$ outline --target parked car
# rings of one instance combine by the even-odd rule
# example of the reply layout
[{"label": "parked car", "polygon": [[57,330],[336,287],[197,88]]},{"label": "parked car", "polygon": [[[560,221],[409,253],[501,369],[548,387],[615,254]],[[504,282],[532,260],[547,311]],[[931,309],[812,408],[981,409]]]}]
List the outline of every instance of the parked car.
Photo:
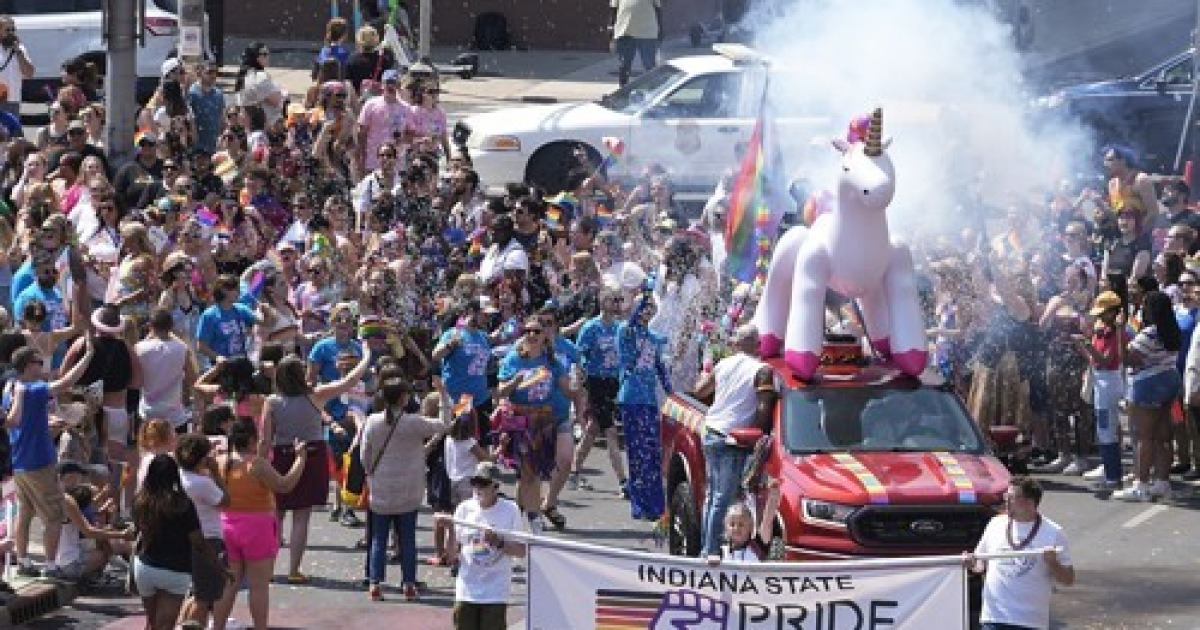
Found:
[{"label": "parked car", "polygon": [[[64,62],[79,57],[95,63],[101,75],[105,74],[107,47],[102,37],[102,0],[0,0],[0,14],[13,16],[19,35],[37,69],[34,78],[23,82],[22,100],[26,102],[47,102],[60,84],[61,68]],[[179,36],[176,0],[147,0],[143,22],[145,33],[145,45],[136,47],[136,91],[139,101],[147,100],[159,83],[161,64],[176,48]],[[203,39],[207,50],[207,33]]]},{"label": "parked car", "polygon": [[[482,181],[490,187],[501,187],[508,182],[526,181],[554,192],[564,189],[567,173],[576,162],[574,149],[582,144],[594,165],[602,162],[603,137],[619,137],[625,141],[625,155],[608,166],[609,178],[620,181],[633,180],[645,165],[656,162],[670,169],[677,200],[702,199],[711,194],[722,173],[738,163],[739,150],[751,137],[761,97],[765,65],[762,58],[744,45],[720,44],[713,47],[719,54],[688,56],[668,60],[597,102],[515,107],[465,118],[466,144]],[[835,128],[828,116],[805,116],[801,113],[775,119],[781,133],[795,137],[812,137]]]},{"label": "parked car", "polygon": [[[974,547],[990,518],[998,512],[1011,474],[991,453],[987,442],[955,393],[943,383],[909,377],[892,368],[863,361],[856,342],[828,344],[826,357],[841,356],[837,364],[826,363],[811,382],[799,381],[780,359],[768,360],[782,388],[763,464],[765,473],[781,481],[781,499],[770,556],[795,561],[959,553]],[[672,394],[662,409],[664,468],[669,505],[669,552],[692,557],[699,553],[706,472],[701,436],[707,406],[685,394]],[[749,448],[763,435],[758,429],[742,430],[732,439]],[[764,504],[765,492],[747,502],[758,510]]]},{"label": "parked car", "polygon": [[1179,53],[1133,76],[1066,87],[1039,99],[1034,104],[1037,111],[1053,120],[1063,117],[1079,120],[1095,132],[1098,146],[1113,143],[1127,144],[1137,152],[1142,167],[1160,172],[1172,172],[1193,88],[1193,49]]}]

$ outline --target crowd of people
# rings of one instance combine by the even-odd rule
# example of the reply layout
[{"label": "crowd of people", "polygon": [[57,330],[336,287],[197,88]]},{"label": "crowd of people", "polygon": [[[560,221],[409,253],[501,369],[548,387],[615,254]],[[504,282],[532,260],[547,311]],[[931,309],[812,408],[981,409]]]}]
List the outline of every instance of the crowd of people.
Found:
[{"label": "crowd of people", "polygon": [[[631,517],[660,526],[665,513],[658,409],[665,392],[703,390],[722,398],[722,374],[739,374],[750,395],[716,404],[728,425],[750,414],[770,418],[769,376],[755,360],[754,290],[724,277],[719,242],[730,200],[725,186],[701,210],[674,203],[669,171],[651,165],[631,187],[619,188],[581,149],[560,192],[508,183],[505,195],[489,197],[439,103],[440,79],[433,67],[400,67],[372,25],[351,33],[345,20],[333,19],[306,94],[289,94],[271,76],[269,47],[254,43],[244,51],[233,94],[220,89],[216,66],[164,61],[161,86],[139,115],[133,158],[113,164],[101,136],[105,113],[80,66],[52,105],[50,122],[30,140],[6,136],[0,170],[0,290],[5,308],[0,345],[10,469],[19,503],[13,543],[19,574],[87,581],[126,561],[153,628],[171,628],[179,619],[223,629],[243,583],[255,628],[267,628],[270,586],[282,540],[289,550],[283,580],[306,584],[304,558],[314,511],[331,504],[330,518],[349,528],[363,527],[364,587],[371,600],[383,600],[389,555],[400,562],[402,597],[419,600],[417,522],[424,506],[436,511],[430,563],[456,574],[459,627],[500,627],[508,597],[510,561],[523,547],[495,532],[567,527],[561,494],[592,488],[582,463],[601,438]],[[1037,471],[1087,475],[1121,499],[1146,500],[1170,494],[1170,475],[1200,478],[1198,353],[1191,348],[1200,296],[1200,217],[1190,208],[1186,183],[1137,171],[1133,154],[1114,148],[1105,155],[1108,191],[1055,190],[1042,205],[1014,206],[1002,231],[976,227],[919,243],[934,367],[957,386],[981,426],[1015,425],[1025,437]],[[732,472],[705,507],[704,554],[716,554],[723,523],[743,549],[755,525],[735,504]],[[35,566],[28,541],[34,517],[42,523],[44,561]],[[830,300],[830,326],[853,325],[853,309]],[[515,502],[497,496],[504,467],[516,473]],[[1122,470],[1123,425],[1135,447],[1134,471]],[[738,463],[714,441],[705,452],[732,470]]]}]

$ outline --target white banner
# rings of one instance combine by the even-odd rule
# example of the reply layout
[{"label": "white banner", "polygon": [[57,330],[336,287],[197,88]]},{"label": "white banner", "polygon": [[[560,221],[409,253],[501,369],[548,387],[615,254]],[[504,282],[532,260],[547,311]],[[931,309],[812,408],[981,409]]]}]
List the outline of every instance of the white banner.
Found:
[{"label": "white banner", "polygon": [[951,557],[914,559],[762,564],[724,563],[714,568],[697,559],[610,549],[538,538],[529,545],[527,628],[531,630],[812,630],[951,629],[967,627],[966,577],[960,559]]}]

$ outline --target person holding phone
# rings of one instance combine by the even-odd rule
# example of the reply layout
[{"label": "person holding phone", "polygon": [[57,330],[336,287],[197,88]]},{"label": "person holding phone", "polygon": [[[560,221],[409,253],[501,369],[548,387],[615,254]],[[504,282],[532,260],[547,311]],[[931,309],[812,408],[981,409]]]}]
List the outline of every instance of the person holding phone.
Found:
[{"label": "person holding phone", "polygon": [[0,16],[0,110],[15,115],[19,115],[23,80],[30,79],[34,76],[36,69],[18,35],[15,22],[11,16]]}]

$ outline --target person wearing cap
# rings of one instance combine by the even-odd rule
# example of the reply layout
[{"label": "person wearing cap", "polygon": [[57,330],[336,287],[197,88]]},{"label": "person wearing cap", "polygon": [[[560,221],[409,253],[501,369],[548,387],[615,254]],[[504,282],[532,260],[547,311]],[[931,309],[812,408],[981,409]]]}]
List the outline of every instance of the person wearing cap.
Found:
[{"label": "person wearing cap", "polygon": [[500,630],[508,627],[506,615],[513,575],[512,558],[524,558],[527,549],[522,541],[506,536],[508,532],[526,532],[521,513],[515,502],[500,495],[500,469],[494,462],[479,462],[470,480],[473,496],[459,504],[453,515],[454,537],[449,546],[450,560],[460,566],[455,584],[454,626],[456,630]]},{"label": "person wearing cap", "polygon": [[44,528],[43,543],[46,556],[45,574],[52,577],[58,575],[56,562],[60,532],[64,516],[63,495],[57,474],[57,458],[49,427],[49,408],[51,398],[67,394],[87,368],[95,354],[89,334],[85,339],[85,351],[80,361],[56,380],[51,381],[47,365],[48,357],[40,350],[31,346],[25,346],[13,352],[10,362],[17,375],[4,390],[2,404],[7,410],[5,426],[9,431],[12,447],[12,461],[18,506],[14,532],[16,558],[20,575],[35,576],[39,573],[28,556],[29,529],[35,513],[42,521]]},{"label": "person wearing cap", "polygon": [[364,172],[372,172],[379,168],[382,160],[379,154],[384,144],[390,141],[398,150],[400,156],[406,153],[410,138],[410,128],[413,124],[412,111],[400,98],[399,87],[399,72],[389,69],[382,72],[383,93],[367,99],[363,104],[357,120],[357,138],[358,158]]},{"label": "person wearing cap", "polygon": [[[95,335],[90,339],[79,338],[71,346],[64,357],[62,370],[68,370],[78,363],[86,350],[92,347],[96,358],[79,379],[80,384],[89,385],[99,381],[103,383],[103,409],[107,431],[107,449],[110,462],[114,465],[113,474],[113,487],[120,488],[121,465],[130,463],[126,447],[131,434],[132,425],[127,407],[128,390],[142,388],[142,370],[136,354],[125,338],[126,323],[118,306],[106,304],[92,312],[91,322]],[[132,507],[132,487],[128,487],[127,497]]]},{"label": "person wearing cap", "polygon": [[211,154],[217,150],[217,140],[225,125],[223,114],[226,104],[224,94],[216,82],[219,74],[219,68],[214,62],[202,61],[195,68],[199,79],[189,86],[187,94],[187,103],[193,115],[195,124],[195,135],[194,148]]},{"label": "person wearing cap", "polygon": [[137,133],[134,140],[137,151],[133,158],[118,169],[113,181],[113,188],[116,194],[116,199],[123,212],[136,208],[146,188],[161,181],[163,176],[163,162],[158,155],[158,137],[151,131]]}]

